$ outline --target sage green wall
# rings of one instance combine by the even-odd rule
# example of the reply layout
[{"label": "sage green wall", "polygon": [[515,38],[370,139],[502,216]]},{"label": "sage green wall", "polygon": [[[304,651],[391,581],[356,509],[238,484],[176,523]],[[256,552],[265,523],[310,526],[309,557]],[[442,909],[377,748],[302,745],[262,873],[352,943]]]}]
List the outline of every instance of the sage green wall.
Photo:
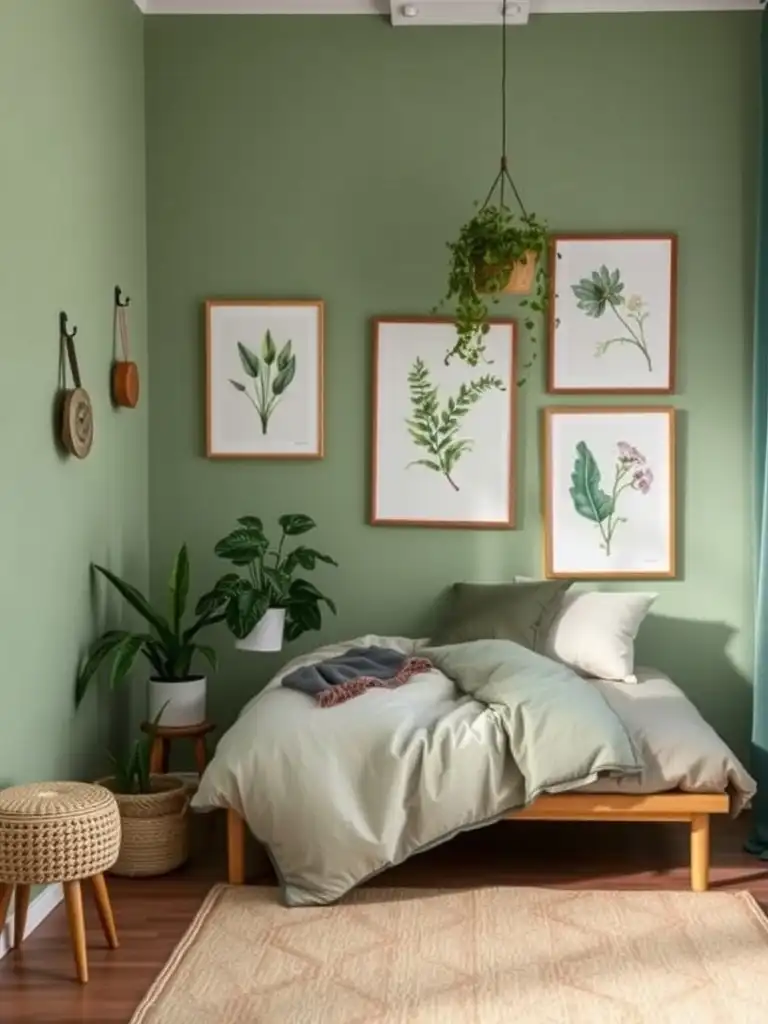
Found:
[{"label": "sage green wall", "polygon": [[[93,595],[88,563],[100,560],[144,583],[147,575],[147,395],[136,412],[114,412],[109,401],[113,289],[118,282],[130,295],[133,350],[142,370],[146,370],[146,273],[143,18],[130,0],[0,0],[0,106],[2,129],[0,172],[0,475],[3,482],[0,500],[0,615],[4,667],[0,681],[0,784],[65,777],[87,777],[102,761],[107,740],[110,702],[106,693],[93,696],[76,716],[73,710],[73,678],[80,652],[106,616],[123,610]],[[58,313],[63,308],[78,327],[77,346],[83,381],[91,395],[95,413],[95,443],[84,462],[62,456],[54,444],[53,409],[59,370]]]},{"label": "sage green wall", "polygon": [[[338,556],[342,568],[317,574],[339,603],[339,616],[293,649],[369,631],[419,633],[437,592],[456,579],[497,579],[541,570],[538,411],[548,401],[539,376],[520,393],[519,528],[513,532],[375,528],[366,525],[369,458],[370,378],[369,316],[428,312],[444,290],[446,243],[485,192],[498,165],[498,31],[482,28],[395,30],[376,17],[280,18],[155,17],[146,25],[150,317],[152,377],[150,483],[152,578],[156,595],[164,586],[172,554],[184,538],[191,544],[194,586],[208,585],[219,568],[210,549],[238,515],[255,512],[271,522],[282,511],[305,511],[318,519],[317,546]],[[527,204],[560,230],[664,229],[680,232],[680,394],[672,399],[682,412],[679,467],[680,579],[652,586],[662,594],[642,636],[641,657],[671,671],[724,735],[744,752],[748,735],[751,607],[749,561],[750,319],[757,121],[758,15],[543,16],[510,33],[510,162]],[[326,303],[326,458],[314,464],[206,461],[203,452],[204,365],[201,302],[211,297],[322,297]],[[236,654],[222,631],[223,668],[212,696],[213,712],[226,724],[278,661]]]}]

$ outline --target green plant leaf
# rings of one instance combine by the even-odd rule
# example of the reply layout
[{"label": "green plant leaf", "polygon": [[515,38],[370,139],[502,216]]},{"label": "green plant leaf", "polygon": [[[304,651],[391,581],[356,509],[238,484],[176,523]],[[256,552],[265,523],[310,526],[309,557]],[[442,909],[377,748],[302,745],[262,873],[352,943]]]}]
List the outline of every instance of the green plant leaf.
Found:
[{"label": "green plant leaf", "polygon": [[164,644],[172,645],[174,639],[169,625],[165,618],[154,610],[144,596],[136,588],[122,580],[109,570],[96,564],[94,568],[108,580],[123,597],[155,630]]},{"label": "green plant leaf", "polygon": [[292,359],[295,365],[295,359],[292,355],[292,343],[290,338],[281,349],[277,357],[277,367],[280,372],[288,366]]},{"label": "green plant leaf", "polygon": [[251,515],[247,515],[237,519],[237,522],[243,526],[256,530],[261,533],[264,533],[263,522],[259,517]]},{"label": "green plant leaf", "polygon": [[242,566],[247,565],[261,557],[268,550],[268,541],[260,525],[251,524],[247,526],[240,526],[216,544],[214,549],[217,556]]},{"label": "green plant leaf", "polygon": [[[239,356],[244,370],[247,375],[252,378],[258,378],[261,370],[259,356],[241,342],[237,343]],[[241,390],[246,390],[243,386]]]},{"label": "green plant leaf", "polygon": [[443,471],[442,467],[436,462],[426,459],[417,459],[419,460],[414,460],[408,463],[408,466],[416,466],[416,465],[425,467],[440,473],[444,472]]},{"label": "green plant leaf", "polygon": [[317,561],[336,566],[339,565],[334,559],[313,549],[303,546],[299,546],[287,555],[285,560],[284,567],[286,573],[290,575],[294,571],[297,566],[309,570],[314,570]]},{"label": "green plant leaf", "polygon": [[232,633],[240,639],[244,638],[255,626],[267,610],[269,605],[267,596],[259,592],[246,581],[241,581],[246,585],[230,600],[226,612],[226,622]]},{"label": "green plant leaf", "polygon": [[310,517],[304,514],[284,514],[279,517],[278,522],[284,533],[289,536],[296,536],[308,532],[316,527],[315,521]]},{"label": "green plant leaf", "polygon": [[174,632],[178,635],[185,610],[189,591],[190,575],[188,552],[186,544],[182,544],[174,563],[169,584],[171,599],[171,608]]},{"label": "green plant leaf", "polygon": [[261,352],[262,358],[267,366],[271,366],[275,359],[276,355],[276,348],[270,330],[267,330],[262,341]]},{"label": "green plant leaf", "polygon": [[576,513],[593,522],[601,523],[614,512],[614,500],[601,489],[601,475],[596,460],[586,442],[580,441],[576,446],[577,453],[571,476],[572,485],[569,491]]},{"label": "green plant leaf", "polygon": [[75,702],[76,708],[80,705],[90,682],[106,658],[118,648],[124,639],[130,635],[126,630],[112,630],[105,633],[91,645],[88,655],[77,675],[75,690]]},{"label": "green plant leaf", "polygon": [[246,387],[240,382],[233,379],[228,380],[238,391],[242,392],[246,392]]},{"label": "green plant leaf", "polygon": [[208,645],[197,644],[193,647],[207,660],[213,671],[216,671],[218,665],[217,654],[214,648]]},{"label": "green plant leaf", "polygon": [[125,637],[116,650],[110,674],[110,688],[114,689],[121,684],[131,669],[138,654],[144,643],[142,636],[130,635]]},{"label": "green plant leaf", "polygon": [[275,396],[279,396],[283,394],[295,377],[296,363],[295,357],[291,357],[285,368],[279,371],[272,385],[272,391]]},{"label": "green plant leaf", "polygon": [[290,574],[274,567],[264,566],[262,569],[262,574],[264,578],[270,585],[272,589],[276,604],[284,600],[289,588],[291,579]]}]

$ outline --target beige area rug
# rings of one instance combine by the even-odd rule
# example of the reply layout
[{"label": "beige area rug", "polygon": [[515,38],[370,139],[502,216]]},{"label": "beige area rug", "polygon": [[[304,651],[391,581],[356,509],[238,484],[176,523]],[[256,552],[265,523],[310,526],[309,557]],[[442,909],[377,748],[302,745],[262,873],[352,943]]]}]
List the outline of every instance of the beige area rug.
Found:
[{"label": "beige area rug", "polygon": [[210,893],[193,924],[132,1020],[132,1024],[711,1024],[766,1024],[768,1020],[768,927],[755,901],[747,894],[571,891],[529,888],[492,888],[466,891],[361,888],[331,908],[287,909],[278,904],[276,889],[218,886]]}]

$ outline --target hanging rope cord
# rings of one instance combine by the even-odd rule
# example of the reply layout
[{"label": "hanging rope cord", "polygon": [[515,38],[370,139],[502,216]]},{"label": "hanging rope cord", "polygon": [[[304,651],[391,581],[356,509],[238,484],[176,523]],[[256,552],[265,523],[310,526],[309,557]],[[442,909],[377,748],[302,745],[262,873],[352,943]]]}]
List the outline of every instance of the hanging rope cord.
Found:
[{"label": "hanging rope cord", "polygon": [[486,208],[498,187],[500,195],[500,206],[504,207],[505,182],[509,183],[516,201],[521,211],[523,218],[527,218],[527,212],[515,183],[508,170],[507,147],[507,0],[502,0],[502,63],[501,86],[501,144],[502,152],[499,171],[480,209]]}]

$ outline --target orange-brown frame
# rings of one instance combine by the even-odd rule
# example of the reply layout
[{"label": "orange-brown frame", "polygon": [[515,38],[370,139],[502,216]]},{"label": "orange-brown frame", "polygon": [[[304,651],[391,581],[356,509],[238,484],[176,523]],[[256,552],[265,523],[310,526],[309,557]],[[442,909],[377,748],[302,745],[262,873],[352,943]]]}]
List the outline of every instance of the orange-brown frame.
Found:
[{"label": "orange-brown frame", "polygon": [[[547,355],[547,392],[551,394],[574,395],[610,394],[615,395],[670,395],[676,392],[677,353],[678,236],[674,233],[638,233],[616,234],[590,233],[560,233],[550,236],[549,243],[550,292],[549,297]],[[665,241],[671,243],[670,260],[670,323],[669,346],[669,384],[665,387],[631,388],[596,387],[582,388],[555,387],[555,337],[557,282],[557,246],[559,242],[575,242],[579,241]]]},{"label": "orange-brown frame", "polygon": [[379,328],[381,324],[455,324],[450,317],[409,316],[380,316],[372,319],[372,367],[371,374],[373,395],[372,402],[372,444],[369,525],[422,527],[442,529],[513,529],[516,524],[516,482],[517,422],[517,322],[512,318],[495,318],[488,321],[494,326],[510,327],[511,363],[509,394],[510,409],[509,492],[509,513],[507,521],[470,521],[390,519],[378,518],[376,514],[377,506],[379,383]]},{"label": "orange-brown frame", "polygon": [[[542,410],[542,430],[543,464],[542,480],[544,517],[544,576],[551,579],[564,578],[589,580],[610,579],[668,579],[676,577],[676,410],[673,406],[634,406],[549,406]],[[669,517],[670,569],[663,572],[555,572],[553,566],[553,517],[551,478],[552,470],[551,443],[551,422],[554,417],[562,415],[620,415],[625,414],[666,415],[669,423],[669,442],[668,449],[670,486],[669,505]]]},{"label": "orange-brown frame", "polygon": [[[684,823],[689,824],[691,889],[695,892],[705,892],[709,886],[710,862],[710,816],[729,812],[729,796],[724,793],[694,793],[672,791],[648,795],[602,794],[579,792],[541,796],[527,808],[509,813],[506,817],[511,820],[546,821],[582,821]],[[227,842],[228,880],[230,884],[244,884],[246,873],[245,851],[247,831],[243,816],[230,808],[227,813]]]},{"label": "orange-brown frame", "polygon": [[[252,300],[244,299],[207,299],[205,303],[206,437],[206,456],[211,459],[317,460],[324,458],[324,300],[314,299]],[[318,414],[317,433],[318,443],[316,451],[308,452],[263,453],[213,452],[211,444],[211,422],[212,406],[211,383],[211,312],[214,307],[315,307],[318,313]]]}]

